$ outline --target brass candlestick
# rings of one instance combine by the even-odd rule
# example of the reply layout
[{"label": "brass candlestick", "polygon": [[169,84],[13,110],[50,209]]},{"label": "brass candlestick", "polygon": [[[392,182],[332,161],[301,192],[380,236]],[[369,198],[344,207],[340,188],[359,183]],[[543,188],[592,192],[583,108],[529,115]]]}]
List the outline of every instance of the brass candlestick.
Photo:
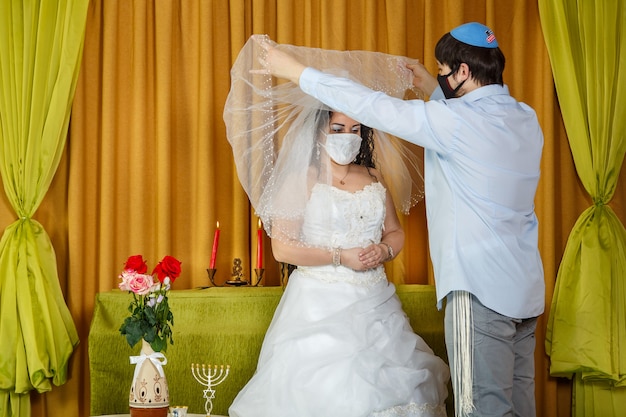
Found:
[{"label": "brass candlestick", "polygon": [[233,271],[232,275],[236,278],[231,280],[226,281],[226,284],[236,286],[241,286],[248,285],[248,282],[242,279],[243,277],[243,273],[242,262],[240,258],[235,258],[233,262]]},{"label": "brass candlestick", "polygon": [[281,262],[280,265],[280,279],[282,287],[285,288],[287,284],[289,277],[291,274],[296,268],[295,266],[290,264]]},{"label": "brass candlestick", "polygon": [[261,281],[263,280],[265,268],[255,268],[254,271],[255,271],[256,279],[255,283],[252,285],[256,287],[260,285]]},{"label": "brass candlestick", "polygon": [[[208,277],[210,281],[213,286],[219,286],[215,283],[214,279],[217,269],[215,268],[207,268],[207,271]],[[207,287],[202,287],[205,288],[209,288]]]}]

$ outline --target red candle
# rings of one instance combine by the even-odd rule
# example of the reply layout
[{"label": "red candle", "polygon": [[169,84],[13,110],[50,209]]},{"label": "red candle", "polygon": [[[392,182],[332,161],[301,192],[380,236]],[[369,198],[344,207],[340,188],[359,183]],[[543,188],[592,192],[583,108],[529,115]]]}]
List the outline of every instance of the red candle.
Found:
[{"label": "red candle", "polygon": [[263,267],[263,245],[262,226],[260,218],[258,221],[257,240],[257,259],[256,268],[258,269],[262,269]]},{"label": "red candle", "polygon": [[215,269],[215,266],[217,253],[219,242],[220,231],[219,226],[219,221],[217,221],[217,224],[214,236],[212,251],[210,262],[210,269]]}]

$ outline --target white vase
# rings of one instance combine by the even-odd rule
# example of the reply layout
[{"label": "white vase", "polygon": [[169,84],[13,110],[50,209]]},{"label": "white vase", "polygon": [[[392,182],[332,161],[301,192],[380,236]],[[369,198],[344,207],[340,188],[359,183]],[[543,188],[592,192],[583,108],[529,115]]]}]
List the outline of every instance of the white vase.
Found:
[{"label": "white vase", "polygon": [[135,364],[135,370],[129,396],[130,417],[167,417],[169,405],[169,391],[166,377],[163,371],[163,367],[168,361],[161,352],[154,352],[149,343],[142,339],[141,352],[139,356],[134,356],[130,358],[131,364]]}]

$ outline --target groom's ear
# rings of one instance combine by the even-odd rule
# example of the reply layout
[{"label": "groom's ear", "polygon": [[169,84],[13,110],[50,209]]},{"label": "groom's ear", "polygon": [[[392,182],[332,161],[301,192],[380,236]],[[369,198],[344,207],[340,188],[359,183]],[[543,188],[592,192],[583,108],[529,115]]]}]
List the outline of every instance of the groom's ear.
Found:
[{"label": "groom's ear", "polygon": [[468,64],[464,63],[461,63],[458,70],[457,71],[457,81],[461,82],[467,79],[471,78],[471,71]]}]

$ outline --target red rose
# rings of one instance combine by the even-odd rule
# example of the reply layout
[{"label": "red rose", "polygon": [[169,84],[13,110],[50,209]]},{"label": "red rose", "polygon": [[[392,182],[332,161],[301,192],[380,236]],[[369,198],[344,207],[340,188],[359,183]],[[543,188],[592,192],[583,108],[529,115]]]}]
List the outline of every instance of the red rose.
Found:
[{"label": "red rose", "polygon": [[156,274],[160,282],[162,283],[166,277],[170,277],[170,281],[172,284],[179,275],[180,275],[181,271],[181,262],[175,258],[168,255],[163,258],[156,266],[152,272],[153,275]]},{"label": "red rose", "polygon": [[135,271],[139,274],[145,274],[147,270],[147,266],[146,262],[141,255],[134,255],[129,257],[125,265],[124,269],[129,270]]}]

